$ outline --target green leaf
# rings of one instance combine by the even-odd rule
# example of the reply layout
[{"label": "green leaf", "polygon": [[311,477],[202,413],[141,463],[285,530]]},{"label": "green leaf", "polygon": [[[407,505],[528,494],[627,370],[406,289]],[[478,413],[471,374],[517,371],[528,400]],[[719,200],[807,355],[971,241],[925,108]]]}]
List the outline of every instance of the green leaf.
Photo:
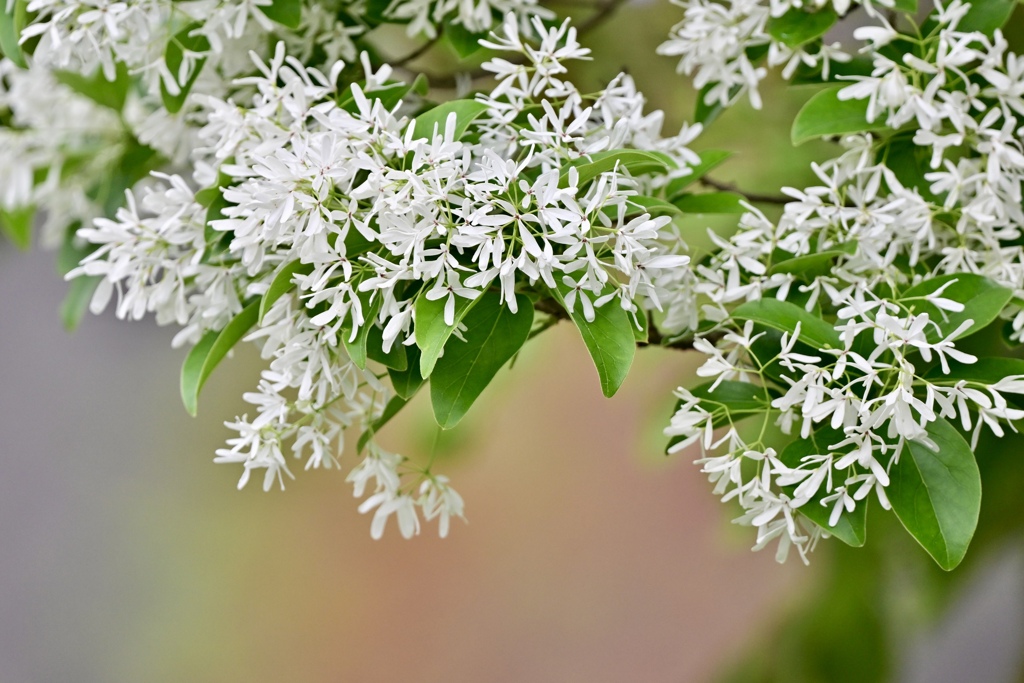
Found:
[{"label": "green leaf", "polygon": [[424,289],[419,294],[414,305],[414,318],[416,343],[422,352],[420,359],[420,372],[422,377],[429,379],[438,359],[441,355],[450,336],[458,325],[479,299],[470,299],[455,295],[453,323],[449,326],[444,319],[444,311],[449,295],[433,300],[428,299],[426,295],[429,290]]},{"label": "green leaf", "polygon": [[304,264],[297,260],[284,265],[278,270],[269,287],[260,300],[258,321],[261,322],[274,303],[285,294],[296,287],[293,278],[296,274],[307,275],[313,271],[313,264]]},{"label": "green leaf", "polygon": [[502,303],[499,293],[487,291],[464,318],[467,329],[464,342],[454,338],[446,345],[444,355],[439,358],[430,380],[431,400],[436,421],[444,430],[455,427],[496,374],[520,349],[529,337],[534,315],[532,301],[523,294],[516,295],[518,310],[514,313]]},{"label": "green leaf", "polygon": [[742,195],[732,192],[723,191],[694,194],[685,194],[674,199],[672,203],[683,212],[689,214],[740,214],[748,211],[740,203],[746,200]]},{"label": "green leaf", "polygon": [[411,399],[423,384],[425,380],[420,376],[419,363],[420,350],[415,346],[407,346],[406,350],[407,356],[407,367],[404,371],[388,368],[389,375],[396,393],[402,398],[407,400]]},{"label": "green leaf", "polygon": [[66,295],[60,306],[60,317],[65,330],[69,332],[75,331],[80,324],[89,306],[95,291],[102,279],[102,276],[79,276],[71,281]]},{"label": "green leaf", "polygon": [[366,336],[366,354],[368,358],[377,362],[388,368],[403,371],[409,367],[406,347],[396,340],[392,345],[390,350],[386,352],[383,349],[383,328],[377,325],[367,324],[368,332]]},{"label": "green leaf", "polygon": [[302,0],[273,0],[271,4],[267,6],[260,6],[259,9],[270,19],[286,27],[294,29],[298,28],[301,22],[302,4]]},{"label": "green leaf", "polygon": [[34,205],[10,210],[0,209],[0,230],[14,245],[23,250],[28,250],[31,245],[32,229],[36,212]]},{"label": "green leaf", "polygon": [[798,47],[821,37],[834,25],[838,18],[836,12],[829,8],[813,12],[807,12],[801,9],[791,9],[780,17],[775,17],[769,20],[766,28],[768,33],[777,40],[791,47]]},{"label": "green leaf", "polygon": [[364,322],[357,332],[354,339],[350,339],[352,326],[350,317],[341,329],[343,343],[351,359],[361,370],[366,368],[369,333],[372,328],[376,327],[375,322],[381,301],[379,296],[370,301],[371,292],[360,292],[359,296],[362,307]]},{"label": "green leaf", "polygon": [[930,190],[932,183],[926,179],[925,175],[931,172],[930,163],[931,152],[929,148],[917,145],[913,141],[913,137],[908,135],[897,135],[887,141],[880,149],[878,155],[879,159],[896,177],[900,184],[909,189],[914,189],[927,200],[941,202]]},{"label": "green leaf", "polygon": [[948,422],[941,418],[927,427],[929,437],[938,447],[937,453],[917,441],[907,441],[898,461],[890,470],[891,483],[885,491],[897,516],[908,531],[944,570],[956,568],[965,555],[978,521],[981,498],[981,479],[973,453],[965,440]]},{"label": "green leaf", "polygon": [[188,413],[194,417],[197,413],[199,393],[212,372],[232,348],[257,322],[260,304],[258,299],[249,304],[221,330],[207,332],[199,342],[188,354],[182,368],[180,384],[182,400]]},{"label": "green leaf", "polygon": [[[975,333],[994,321],[1013,297],[1013,292],[982,276],[969,273],[960,273],[930,278],[904,292],[899,299],[900,303],[918,314],[927,312],[931,320],[938,324],[938,331],[931,325],[926,330],[926,336],[932,341],[937,341],[951,334],[966,320],[974,320],[973,324],[954,338],[959,339]],[[923,298],[955,279],[942,293],[940,297],[956,301],[964,305],[964,310],[960,312],[943,311]]]},{"label": "green leaf", "polygon": [[1018,375],[1024,375],[1024,359],[1001,357],[980,357],[973,363],[950,362],[950,373],[945,374],[939,365],[932,368],[924,375],[924,379],[931,381],[947,379],[953,382],[963,380],[974,383],[989,385],[994,384],[1007,377]]},{"label": "green leaf", "polygon": [[803,277],[809,280],[828,274],[838,259],[854,254],[857,246],[856,241],[850,241],[830,249],[783,260],[776,263],[769,270],[769,274],[784,273],[789,273]]},{"label": "green leaf", "polygon": [[[829,524],[833,503],[822,505],[822,499],[830,494],[822,487],[816,495],[798,509],[803,515],[832,535],[851,546],[860,548],[866,541],[866,532],[867,500],[859,501],[853,512],[843,511],[834,527]],[[810,455],[829,454],[829,446],[844,440],[842,433],[825,427],[812,433],[809,439],[798,439],[787,446],[779,455],[780,460],[788,467],[795,468],[800,464],[803,457]]]},{"label": "green leaf", "polygon": [[107,81],[102,70],[98,70],[93,76],[87,77],[75,72],[67,71],[55,71],[54,76],[61,83],[82,95],[105,107],[109,108],[116,112],[121,112],[124,107],[128,93],[132,85],[132,80],[126,66],[118,61],[115,66],[115,81]]},{"label": "green leaf", "polygon": [[[1006,378],[1013,376],[1024,375],[1024,360],[1016,358],[1000,357],[981,357],[971,364],[950,360],[949,365],[949,373],[944,373],[941,364],[936,364],[923,374],[923,379],[938,385],[952,385],[960,381],[982,385],[993,385]],[[1005,391],[1003,395],[1011,406],[1015,408],[1024,408],[1024,395]]]},{"label": "green leaf", "polygon": [[691,172],[687,175],[672,179],[667,185],[665,191],[665,196],[671,200],[680,194],[686,187],[702,178],[712,170],[720,165],[732,156],[732,152],[717,150],[711,150],[699,153],[700,163],[690,168]]},{"label": "green leaf", "polygon": [[804,105],[795,118],[791,132],[792,144],[799,145],[810,140],[823,137],[862,132],[884,130],[888,128],[883,117],[876,118],[874,122],[867,122],[868,100],[840,100],[837,93],[848,85],[841,85],[818,92]]},{"label": "green leaf", "polygon": [[441,135],[445,133],[448,117],[453,113],[456,118],[453,139],[460,140],[472,122],[489,109],[486,104],[473,100],[463,99],[446,102],[418,115],[412,123],[414,127],[414,138],[430,139],[436,134]]},{"label": "green leaf", "polygon": [[21,33],[27,24],[27,0],[15,0],[12,7],[8,8],[9,0],[4,0],[0,5],[0,52],[9,59],[17,66],[24,69],[28,66],[19,42]]},{"label": "green leaf", "polygon": [[957,26],[957,31],[968,32],[976,31],[992,36],[996,30],[1006,25],[1018,4],[1018,0],[972,0],[969,9]]},{"label": "green leaf", "polygon": [[[682,213],[678,207],[667,201],[658,198],[640,195],[632,195],[627,198],[626,203],[626,216],[636,216],[645,213],[649,214],[653,217],[666,215],[675,216]],[[609,214],[614,217],[618,217],[617,207],[607,207],[606,209]]]},{"label": "green leaf", "polygon": [[487,37],[487,32],[477,33],[470,32],[461,24],[447,23],[444,28],[444,36],[460,59],[464,60],[482,49],[479,40]]},{"label": "green leaf", "polygon": [[182,107],[192,87],[199,75],[206,61],[205,57],[196,58],[185,82],[178,81],[180,68],[186,53],[194,53],[203,54],[212,49],[207,38],[201,34],[191,35],[194,30],[201,28],[201,24],[193,22],[174,35],[167,45],[165,53],[165,61],[169,71],[175,79],[179,87],[179,94],[172,94],[166,89],[166,85],[161,81],[161,97],[167,111],[171,113],[177,113]]},{"label": "green leaf", "polygon": [[899,11],[910,14],[916,14],[918,10],[918,0],[895,0],[894,4],[894,8]]},{"label": "green leaf", "polygon": [[820,349],[833,348],[843,348],[839,335],[832,324],[792,303],[769,298],[746,302],[733,311],[732,317],[741,320],[750,320],[783,332],[794,333],[798,321],[801,325],[799,340]]},{"label": "green leaf", "polygon": [[[699,92],[694,114],[694,121],[707,127],[724,112],[726,106],[717,101],[709,104],[706,100],[707,95],[714,87],[718,86],[718,82],[707,83]],[[735,86],[729,90],[728,100],[732,102],[741,91],[741,86]]]},{"label": "green leaf", "polygon": [[[581,306],[577,305],[569,314],[580,332],[597,369],[603,393],[607,397],[613,396],[626,378],[635,354],[636,344],[633,330],[634,326],[629,314],[618,305],[617,301],[613,300],[600,307],[595,309],[595,318],[591,323],[586,320]],[[564,296],[570,290],[564,283],[558,282],[558,289],[552,292],[566,310]]]},{"label": "green leaf", "polygon": [[560,187],[568,187],[571,169],[577,169],[578,177],[578,187],[582,187],[600,174],[619,168],[628,170],[633,176],[651,173],[656,173],[677,167],[675,162],[662,153],[627,149],[620,149],[595,153],[573,161],[562,169],[559,183]]}]

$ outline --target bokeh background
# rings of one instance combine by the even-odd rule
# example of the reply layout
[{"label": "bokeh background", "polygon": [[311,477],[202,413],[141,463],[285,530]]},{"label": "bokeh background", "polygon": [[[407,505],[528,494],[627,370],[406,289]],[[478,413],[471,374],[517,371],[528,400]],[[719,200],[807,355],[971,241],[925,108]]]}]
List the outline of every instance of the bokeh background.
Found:
[{"label": "bokeh background", "polygon": [[[467,502],[468,525],[457,521],[448,540],[438,540],[433,524],[409,542],[392,533],[374,543],[341,471],[301,472],[285,491],[235,490],[238,468],[212,464],[213,452],[229,434],[221,423],[246,409],[239,398],[258,378],[260,359],[247,347],[218,369],[205,390],[198,419],[188,418],[177,397],[178,372],[184,351],[170,349],[171,330],[90,316],[73,336],[61,329],[57,311],[65,289],[47,252],[20,253],[0,244],[0,683],[352,681],[653,681],[977,681],[1020,682],[1024,631],[1024,545],[1021,541],[1022,440],[991,441],[981,452],[985,491],[982,525],[967,564],[949,576],[938,571],[889,516],[874,514],[867,548],[853,552],[835,541],[823,544],[809,566],[776,564],[771,552],[750,553],[751,535],[728,524],[735,511],[715,500],[690,451],[666,459],[660,432],[672,411],[672,388],[693,381],[694,358],[682,352],[644,349],[621,393],[606,401],[576,330],[563,325],[545,333],[495,382],[459,429],[438,439],[438,469],[449,474]],[[741,105],[724,115],[695,145],[742,152],[716,176],[764,192],[809,182],[808,161],[827,155],[825,146],[790,147],[787,126],[809,92],[770,85],[761,114]],[[667,60],[652,53],[682,12],[660,2],[628,5],[586,40],[598,59],[578,72],[586,87],[627,69],[673,128],[689,117],[695,97]],[[422,395],[410,412],[389,426],[381,441],[410,455],[429,453],[438,435]],[[686,220],[694,235],[724,223],[698,217]],[[1007,35],[1024,31],[1019,15]]]}]

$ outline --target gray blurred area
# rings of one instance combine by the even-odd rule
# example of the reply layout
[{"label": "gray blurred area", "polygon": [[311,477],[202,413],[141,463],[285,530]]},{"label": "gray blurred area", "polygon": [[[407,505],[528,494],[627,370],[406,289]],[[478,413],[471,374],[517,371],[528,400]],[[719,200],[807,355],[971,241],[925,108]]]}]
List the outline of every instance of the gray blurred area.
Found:
[{"label": "gray blurred area", "polygon": [[[171,330],[90,316],[73,336],[63,332],[56,314],[64,289],[47,253],[0,250],[0,439],[0,681],[15,683],[157,681],[539,681],[704,681],[789,599],[801,566],[777,566],[769,553],[750,554],[746,534],[723,534],[728,518],[688,456],[664,459],[659,431],[672,406],[671,388],[692,373],[684,354],[648,353],[619,397],[605,401],[574,329],[554,329],[489,391],[440,461],[466,498],[469,524],[455,523],[450,539],[437,540],[433,526],[409,543],[393,533],[375,544],[340,472],[301,472],[286,492],[235,491],[237,469],[212,464],[212,453],[228,432],[219,424],[241,410],[240,395],[256,380],[259,360],[248,350],[218,370],[202,396],[199,419],[188,418],[178,402],[177,375],[183,352],[169,349]],[[434,437],[426,407],[421,405],[385,439],[405,452],[422,455]]]}]

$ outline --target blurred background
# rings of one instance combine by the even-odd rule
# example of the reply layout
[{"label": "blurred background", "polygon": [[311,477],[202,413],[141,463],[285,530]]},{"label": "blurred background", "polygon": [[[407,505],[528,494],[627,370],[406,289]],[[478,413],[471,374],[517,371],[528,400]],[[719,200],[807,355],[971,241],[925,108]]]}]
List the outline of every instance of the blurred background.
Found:
[{"label": "blurred background", "polygon": [[[4,242],[0,254],[0,683],[99,682],[432,681],[787,681],[1020,682],[1024,645],[1024,551],[1021,508],[1024,440],[993,440],[980,450],[985,492],[980,529],[965,564],[951,575],[940,572],[889,515],[874,515],[866,548],[853,551],[834,540],[820,545],[809,566],[775,564],[772,552],[751,553],[752,534],[729,525],[735,510],[718,502],[688,451],[666,459],[661,431],[672,411],[674,386],[693,383],[694,357],[677,351],[643,350],[622,392],[606,401],[577,332],[564,324],[544,334],[489,389],[458,430],[440,437],[438,463],[466,500],[468,524],[455,521],[450,538],[439,541],[433,524],[409,542],[392,533],[374,543],[341,471],[298,472],[286,491],[235,490],[238,468],[212,464],[213,452],[229,434],[221,423],[246,409],[239,398],[257,379],[261,364],[253,349],[242,349],[210,378],[197,420],[187,417],[177,394],[182,351],[169,348],[173,330],[89,316],[73,336],[61,329],[57,311],[65,290],[48,252],[17,253]],[[789,121],[810,92],[770,84],[760,114],[740,104],[716,122],[694,147],[740,152],[715,176],[758,192],[809,183],[808,162],[829,153],[826,146],[790,147]],[[669,132],[690,116],[695,98],[670,61],[653,53],[682,11],[662,2],[628,5],[585,41],[598,58],[579,73],[584,90],[628,69],[655,108],[665,109]],[[381,442],[408,455],[429,453],[437,434],[422,394],[411,411],[388,427]],[[698,236],[714,221],[691,216],[685,227]],[[1007,34],[1018,37],[1024,29],[1019,12]]]}]

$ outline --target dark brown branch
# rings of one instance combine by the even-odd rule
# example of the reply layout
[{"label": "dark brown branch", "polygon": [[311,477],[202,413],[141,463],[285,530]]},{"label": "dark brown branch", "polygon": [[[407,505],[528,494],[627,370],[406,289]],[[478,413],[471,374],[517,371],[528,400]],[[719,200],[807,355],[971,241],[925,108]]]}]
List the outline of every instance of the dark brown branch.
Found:
[{"label": "dark brown branch", "polygon": [[705,176],[698,181],[703,185],[721,191],[733,192],[742,195],[748,200],[753,203],[762,203],[767,204],[784,205],[794,200],[782,195],[770,195],[748,192],[740,189],[734,184],[716,180],[712,178]]}]

